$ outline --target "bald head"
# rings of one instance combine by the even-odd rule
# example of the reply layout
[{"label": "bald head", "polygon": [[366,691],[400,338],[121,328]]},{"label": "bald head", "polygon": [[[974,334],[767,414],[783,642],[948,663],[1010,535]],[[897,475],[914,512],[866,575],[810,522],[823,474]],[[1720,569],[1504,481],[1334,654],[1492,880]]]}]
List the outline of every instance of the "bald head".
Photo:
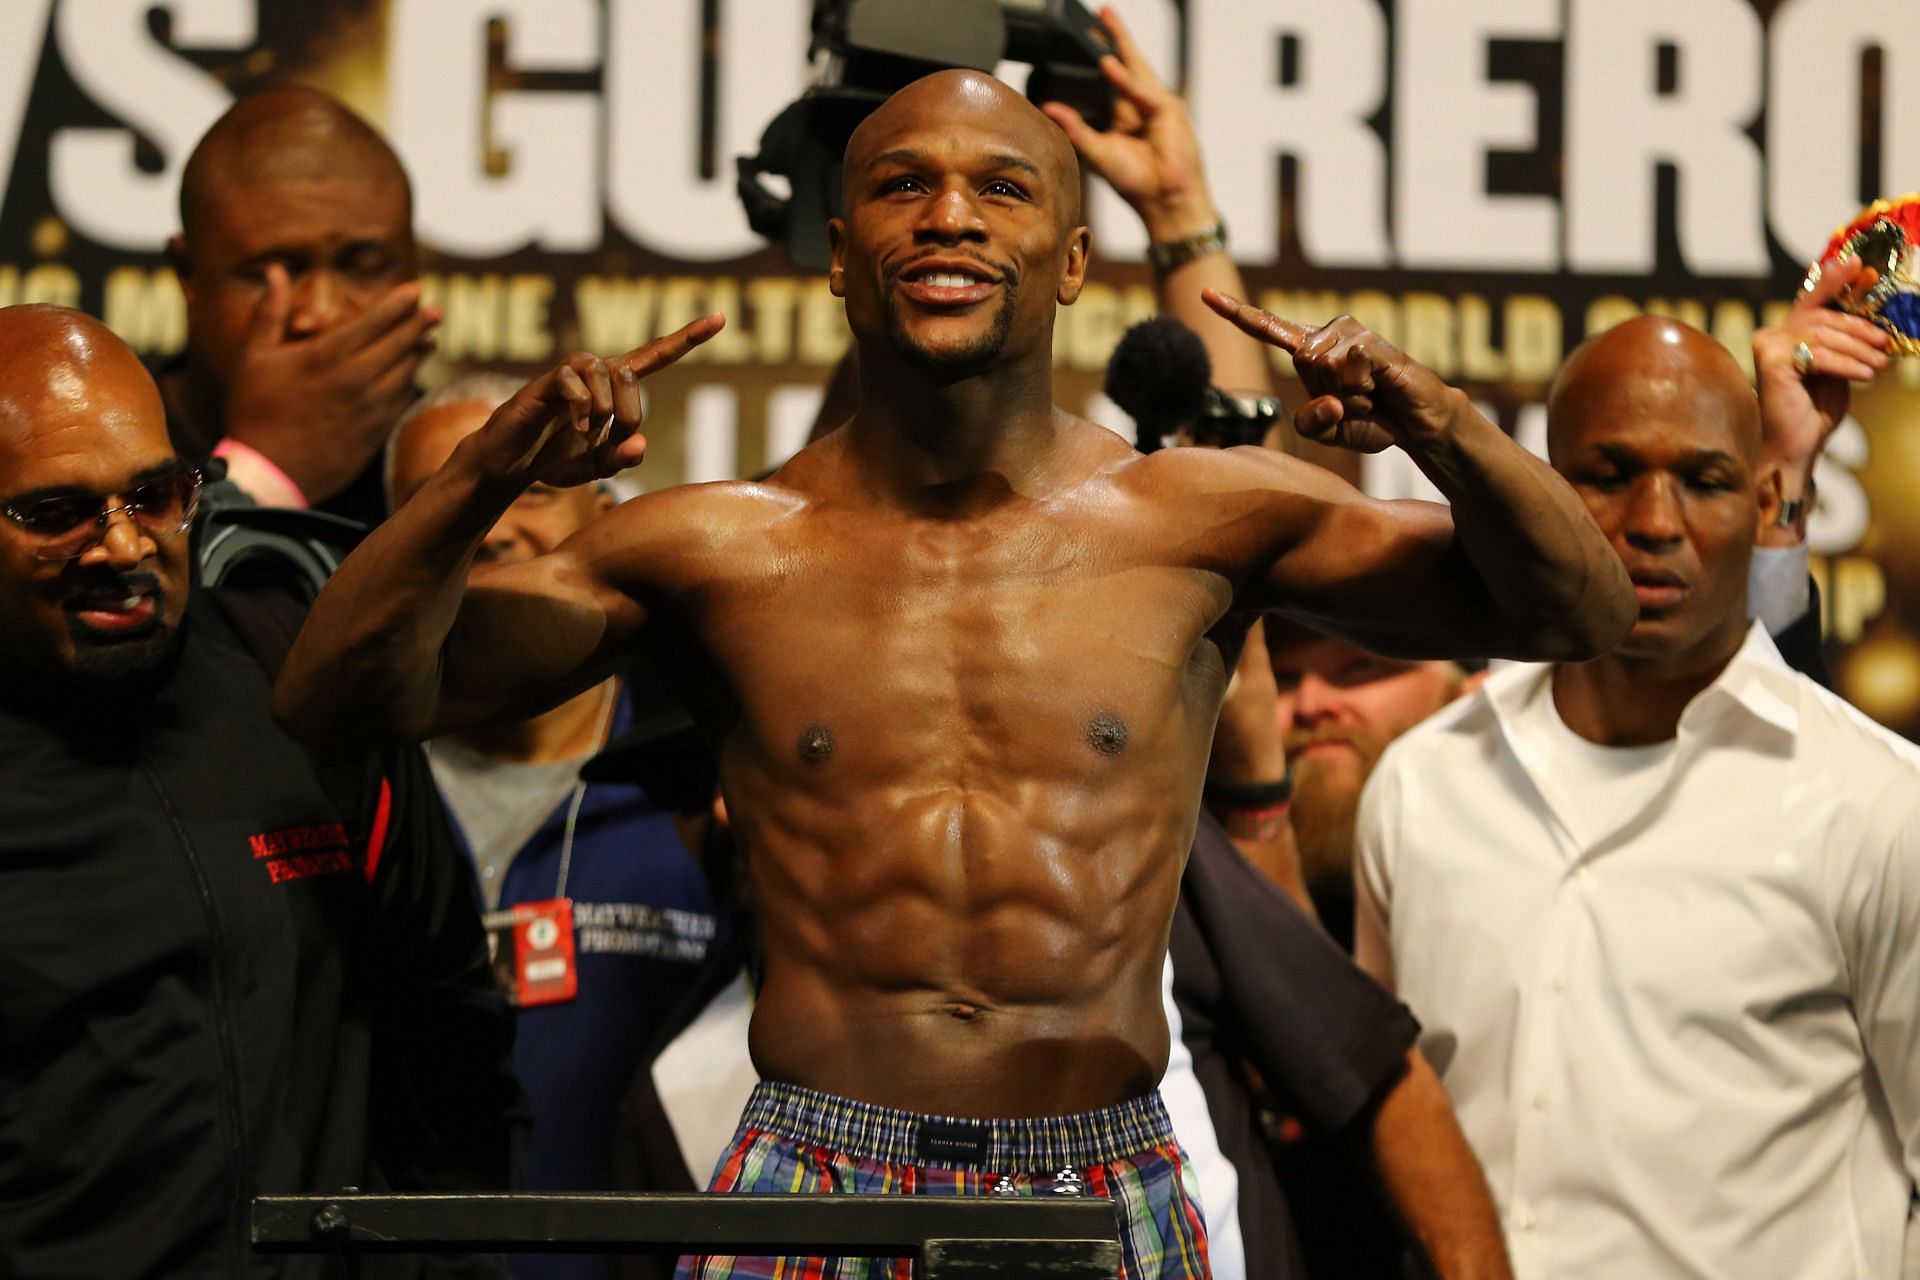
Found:
[{"label": "bald head", "polygon": [[164,413],[153,380],[132,350],[98,320],[77,310],[44,304],[25,304],[0,308],[0,434],[9,450],[26,447],[57,422],[109,413],[124,426],[162,446],[165,441]]},{"label": "bald head", "polygon": [[[168,249],[187,300],[188,338],[182,402],[189,408],[176,422],[184,448],[204,453],[227,431],[227,400],[249,344],[267,327],[269,281],[283,272],[291,289],[274,342],[300,341],[326,334],[418,277],[409,182],[397,156],[377,132],[330,95],[298,85],[255,93],[236,102],[206,133],[186,165],[180,195],[182,230]],[[306,387],[285,390],[285,395],[311,398]]]},{"label": "bald head", "polygon": [[349,171],[376,182],[393,184],[411,200],[408,179],[396,154],[378,132],[331,95],[307,86],[287,86],[264,90],[239,99],[205,134],[184,167],[180,196],[181,225],[190,242],[211,212],[237,186],[318,181]]},{"label": "bald head", "polygon": [[927,75],[893,94],[854,130],[845,152],[844,179],[848,189],[875,159],[897,148],[902,138],[943,123],[987,125],[1003,136],[1015,153],[1044,172],[1058,196],[1054,208],[1062,228],[1077,225],[1081,217],[1078,159],[1064,132],[1025,97],[992,75],[969,69],[951,69]]},{"label": "bald head", "polygon": [[1628,571],[1640,604],[1639,620],[1614,657],[1665,664],[1670,671],[1716,670],[1739,644],[1747,626],[1746,577],[1756,537],[1776,511],[1777,491],[1759,467],[1760,427],[1757,399],[1738,363],[1708,335],[1671,319],[1641,316],[1585,342],[1565,363],[1550,394],[1548,444],[1553,466],[1571,483]]},{"label": "bald head", "polygon": [[129,348],[95,319],[75,311],[40,304],[0,308],[0,525],[0,679],[21,673],[98,685],[145,677],[161,667],[187,605],[191,540],[180,532],[191,508],[187,478],[168,438],[164,411],[155,383]]},{"label": "bald head", "polygon": [[1648,315],[1634,318],[1583,342],[1563,363],[1549,396],[1549,456],[1559,468],[1572,452],[1576,437],[1592,427],[1596,418],[1637,418],[1666,413],[1718,425],[1723,444],[1751,469],[1758,459],[1761,438],[1758,400],[1742,368],[1724,348],[1708,335],[1675,319]]},{"label": "bald head", "polygon": [[1050,369],[1055,310],[1076,300],[1084,282],[1092,238],[1080,220],[1080,176],[1072,146],[1059,126],[1006,85],[977,71],[951,70],[924,77],[896,93],[864,120],[849,140],[844,162],[843,215],[830,221],[830,289],[847,303],[847,319],[861,351],[861,379],[886,376],[889,369],[951,381],[1017,365],[1043,377]]}]

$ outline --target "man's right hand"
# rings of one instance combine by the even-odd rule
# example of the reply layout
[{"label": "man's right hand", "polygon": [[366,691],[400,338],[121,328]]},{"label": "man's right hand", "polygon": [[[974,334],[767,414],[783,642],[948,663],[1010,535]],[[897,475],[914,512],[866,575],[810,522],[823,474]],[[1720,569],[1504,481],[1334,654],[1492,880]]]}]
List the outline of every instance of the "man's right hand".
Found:
[{"label": "man's right hand", "polygon": [[1209,306],[1250,335],[1287,352],[1311,400],[1295,411],[1294,429],[1305,438],[1362,452],[1377,452],[1395,444],[1413,451],[1443,438],[1453,426],[1466,403],[1464,396],[1433,373],[1349,316],[1341,316],[1323,326],[1309,329],[1211,289],[1203,295]]},{"label": "man's right hand", "polygon": [[603,360],[580,351],[554,369],[533,379],[493,413],[484,427],[472,438],[475,459],[487,477],[517,492],[534,483],[565,488],[601,479],[638,464],[644,456],[647,441],[639,432],[644,417],[638,384],[647,376],[673,364],[721,330],[726,318],[714,312],[622,356]]},{"label": "man's right hand", "polygon": [[381,450],[391,429],[416,394],[415,374],[432,347],[430,334],[441,318],[437,308],[421,305],[419,285],[409,282],[388,290],[355,315],[310,338],[289,338],[287,330],[293,303],[292,285],[283,266],[267,267],[267,283],[229,386],[224,423],[225,436],[259,451],[285,472],[311,502],[323,501],[342,491]]}]

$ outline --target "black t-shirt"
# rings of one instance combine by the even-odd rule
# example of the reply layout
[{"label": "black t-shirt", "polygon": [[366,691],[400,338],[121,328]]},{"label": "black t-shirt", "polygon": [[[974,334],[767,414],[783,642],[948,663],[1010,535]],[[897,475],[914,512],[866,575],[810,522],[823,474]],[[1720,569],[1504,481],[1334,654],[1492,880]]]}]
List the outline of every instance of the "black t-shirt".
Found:
[{"label": "black t-shirt", "polygon": [[[322,1256],[253,1257],[247,1241],[250,1197],[269,1191],[504,1189],[517,1093],[506,1065],[512,1025],[490,982],[471,888],[417,751],[319,769],[268,715],[268,678],[219,605],[195,592],[174,666],[150,697],[84,706],[40,690],[0,689],[0,1078],[0,1275],[50,1279],[112,1276],[323,1276],[333,1264]],[[370,1258],[366,1274],[487,1274],[490,1263]]]}]

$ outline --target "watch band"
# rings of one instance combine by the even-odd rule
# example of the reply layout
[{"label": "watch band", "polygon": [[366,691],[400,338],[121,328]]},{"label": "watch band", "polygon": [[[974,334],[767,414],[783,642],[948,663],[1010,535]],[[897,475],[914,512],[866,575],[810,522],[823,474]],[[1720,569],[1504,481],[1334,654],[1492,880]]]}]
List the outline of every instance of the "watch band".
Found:
[{"label": "watch band", "polygon": [[1210,805],[1231,809],[1260,809],[1287,804],[1291,798],[1294,782],[1290,767],[1279,780],[1264,782],[1231,782],[1208,780],[1204,783],[1204,798]]},{"label": "watch band", "polygon": [[1227,230],[1223,220],[1212,226],[1196,233],[1170,241],[1150,243],[1147,250],[1148,261],[1156,270],[1169,271],[1202,257],[1225,250],[1227,246]]}]

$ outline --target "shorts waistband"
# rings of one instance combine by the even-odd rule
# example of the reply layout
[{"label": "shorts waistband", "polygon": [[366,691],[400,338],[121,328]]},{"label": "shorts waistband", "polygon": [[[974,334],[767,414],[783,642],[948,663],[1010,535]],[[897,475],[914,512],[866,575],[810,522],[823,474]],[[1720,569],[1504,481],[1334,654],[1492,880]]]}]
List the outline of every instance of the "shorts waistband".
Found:
[{"label": "shorts waistband", "polygon": [[1105,1108],[1071,1115],[1021,1119],[979,1119],[899,1111],[783,1083],[763,1081],[756,1086],[743,1115],[741,1124],[859,1159],[928,1167],[973,1168],[994,1172],[1047,1171],[1109,1163],[1173,1142],[1172,1125],[1158,1092]]}]

